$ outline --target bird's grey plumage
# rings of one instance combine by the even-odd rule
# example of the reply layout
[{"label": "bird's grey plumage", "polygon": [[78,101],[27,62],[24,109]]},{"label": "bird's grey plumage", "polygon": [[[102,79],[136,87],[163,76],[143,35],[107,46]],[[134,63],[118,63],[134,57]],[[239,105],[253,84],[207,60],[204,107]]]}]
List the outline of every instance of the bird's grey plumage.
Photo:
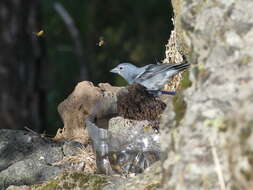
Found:
[{"label": "bird's grey plumage", "polygon": [[122,63],[118,65],[118,66],[111,70],[111,72],[116,73],[120,75],[130,84],[137,83],[145,87],[150,90],[158,90],[162,88],[165,84],[168,81],[175,75],[179,72],[186,69],[191,65],[187,63],[179,64],[170,64],[166,63],[160,64],[153,64],[147,65],[143,67],[137,67],[129,63]]}]

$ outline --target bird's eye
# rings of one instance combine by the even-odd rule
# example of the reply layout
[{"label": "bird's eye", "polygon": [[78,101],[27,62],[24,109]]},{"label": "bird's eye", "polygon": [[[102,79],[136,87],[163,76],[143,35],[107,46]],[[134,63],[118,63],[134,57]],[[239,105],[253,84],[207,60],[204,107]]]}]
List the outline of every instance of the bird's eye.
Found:
[{"label": "bird's eye", "polygon": [[118,68],[121,70],[124,68],[122,66]]}]

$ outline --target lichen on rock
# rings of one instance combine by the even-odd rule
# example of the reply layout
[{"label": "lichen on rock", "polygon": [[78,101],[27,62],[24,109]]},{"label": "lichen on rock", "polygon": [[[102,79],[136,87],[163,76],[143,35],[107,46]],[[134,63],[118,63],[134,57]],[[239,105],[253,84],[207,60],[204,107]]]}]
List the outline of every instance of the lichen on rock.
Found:
[{"label": "lichen on rock", "polygon": [[[250,124],[252,119],[252,99],[251,99],[253,88],[252,71],[253,73],[252,55],[253,37],[252,21],[253,15],[250,10],[253,6],[252,1],[221,1],[217,2],[213,1],[189,1],[173,0],[173,6],[175,8],[175,27],[179,34],[181,39],[179,45],[182,43],[184,47],[188,47],[187,52],[183,52],[193,64],[189,75],[192,85],[184,91],[184,100],[187,106],[183,115],[178,112],[177,106],[181,110],[174,99],[174,115],[168,108],[173,108],[173,106],[168,105],[163,115],[161,127],[162,136],[161,138],[162,150],[164,154],[163,165],[163,189],[200,189],[204,188],[211,189],[252,189],[252,161],[251,147],[248,143],[251,138]],[[175,126],[179,113],[180,115],[180,120],[179,125],[171,130],[169,126]]]}]

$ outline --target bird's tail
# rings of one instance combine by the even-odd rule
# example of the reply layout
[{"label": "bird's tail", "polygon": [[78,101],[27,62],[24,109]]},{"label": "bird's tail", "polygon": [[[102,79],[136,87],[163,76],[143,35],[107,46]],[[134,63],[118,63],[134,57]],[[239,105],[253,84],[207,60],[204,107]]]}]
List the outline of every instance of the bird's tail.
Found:
[{"label": "bird's tail", "polygon": [[190,67],[190,64],[188,63],[181,63],[183,64],[174,65],[174,66],[169,69],[172,69],[177,70],[179,72],[184,70]]},{"label": "bird's tail", "polygon": [[155,90],[148,90],[149,93],[155,95],[176,95],[176,92],[171,91],[167,91]]}]

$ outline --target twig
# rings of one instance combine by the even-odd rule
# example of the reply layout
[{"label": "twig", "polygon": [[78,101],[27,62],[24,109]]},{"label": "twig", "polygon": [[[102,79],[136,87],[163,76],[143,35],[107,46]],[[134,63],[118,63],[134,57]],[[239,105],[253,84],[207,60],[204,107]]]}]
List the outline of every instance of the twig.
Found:
[{"label": "twig", "polygon": [[31,129],[26,126],[23,128],[30,132],[34,134],[35,135],[40,136],[41,138],[50,137],[54,137],[52,135],[48,135],[44,133],[41,134],[36,132],[37,131],[35,131]]},{"label": "twig", "polygon": [[221,190],[226,190],[226,188],[223,175],[219,159],[217,153],[217,151],[215,147],[212,139],[210,138],[209,138],[212,150],[212,154],[214,159],[214,162],[216,166],[216,172],[218,177]]},{"label": "twig", "polygon": [[64,22],[71,36],[75,46],[75,50],[76,56],[77,56],[81,71],[80,74],[80,78],[81,80],[85,80],[88,79],[88,73],[86,68],[84,64],[84,57],[83,51],[84,53],[79,32],[76,26],[75,25],[74,21],[70,15],[64,7],[58,2],[54,2],[53,6],[54,6],[55,11],[57,12]]},{"label": "twig", "polygon": [[24,128],[28,131],[38,136],[40,136],[40,134],[34,131],[26,126]]}]

